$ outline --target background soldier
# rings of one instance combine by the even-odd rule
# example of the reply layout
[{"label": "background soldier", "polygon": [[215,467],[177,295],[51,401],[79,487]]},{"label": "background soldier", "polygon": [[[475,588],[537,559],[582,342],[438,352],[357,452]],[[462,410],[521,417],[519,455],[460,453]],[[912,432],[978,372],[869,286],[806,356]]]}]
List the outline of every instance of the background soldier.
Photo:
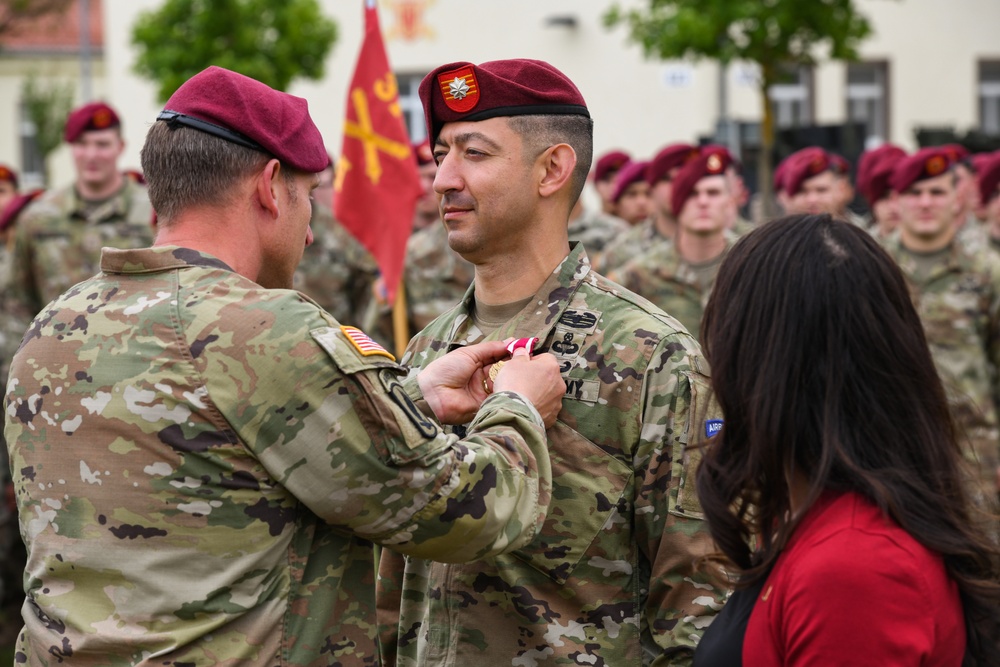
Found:
[{"label": "background soldier", "polygon": [[978,493],[990,510],[995,510],[996,495],[1000,487],[1000,434],[997,419],[998,375],[1000,368],[1000,260],[988,249],[973,250],[957,240],[954,219],[958,210],[957,179],[950,156],[941,148],[925,148],[899,162],[894,173],[892,187],[899,193],[900,227],[884,244],[907,278],[934,360],[946,389],[959,431],[968,445],[967,455],[975,464],[982,486]]},{"label": "background soldier", "polygon": [[332,210],[334,168],[332,164],[320,174],[320,184],[313,193],[311,227],[314,242],[306,247],[293,279],[293,288],[306,294],[340,322],[365,328],[365,317],[374,299],[373,288],[378,276],[378,267],[370,253],[346,228],[335,219]]},{"label": "background soldier", "polygon": [[996,251],[1000,250],[1000,189],[1000,153],[995,153],[987,160],[982,161],[982,165],[977,174],[977,184],[980,206],[984,215],[984,226],[988,232],[990,246]]},{"label": "background soldier", "polygon": [[76,170],[76,181],[71,185],[47,192],[35,201],[22,213],[16,226],[11,268],[10,312],[22,321],[22,330],[44,305],[78,282],[98,273],[101,247],[133,248],[151,245],[153,235],[152,222],[153,214],[145,187],[122,174],[117,163],[124,149],[118,114],[106,104],[98,102],[85,105],[71,112],[65,125],[64,138],[70,145]]},{"label": "background soldier", "polygon": [[896,193],[891,188],[892,175],[898,162],[906,156],[905,150],[891,144],[884,144],[878,148],[866,152],[859,158],[856,180],[858,189],[869,205],[871,213],[871,223],[869,227],[876,238],[886,239],[899,226],[899,213]]},{"label": "background soldier", "polygon": [[685,165],[674,177],[672,213],[678,221],[678,233],[673,243],[660,243],[620,269],[611,272],[607,278],[644,297],[680,321],[693,336],[698,337],[702,315],[722,260],[736,237],[728,230],[736,203],[727,171],[731,163],[728,152],[704,154]]},{"label": "background soldier", "polygon": [[594,265],[598,272],[606,274],[646,252],[654,243],[664,239],[672,241],[676,231],[676,222],[671,211],[672,180],[680,168],[684,163],[698,154],[697,147],[687,144],[672,144],[661,149],[649,164],[646,171],[646,180],[650,187],[652,214],[647,220],[633,227],[616,241],[608,245],[600,261],[595,261]]},{"label": "background soldier", "polygon": [[652,212],[652,203],[650,199],[650,187],[645,178],[646,169],[649,163],[645,161],[635,161],[628,164],[619,171],[616,177],[614,191],[612,195],[615,216],[624,221],[630,226],[636,226],[649,219]]},{"label": "background soldier", "polygon": [[611,150],[599,157],[595,162],[592,177],[593,183],[602,203],[602,212],[609,215],[615,215],[612,198],[615,187],[615,181],[619,170],[631,161],[631,156],[626,152],[619,150]]}]

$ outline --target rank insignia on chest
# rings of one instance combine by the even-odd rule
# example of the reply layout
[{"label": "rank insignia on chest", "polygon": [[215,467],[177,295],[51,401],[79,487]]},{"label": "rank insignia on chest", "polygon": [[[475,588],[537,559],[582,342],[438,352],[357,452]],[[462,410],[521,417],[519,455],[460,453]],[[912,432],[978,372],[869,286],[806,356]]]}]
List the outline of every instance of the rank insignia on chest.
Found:
[{"label": "rank insignia on chest", "polygon": [[362,356],[384,356],[395,362],[395,357],[358,328],[350,326],[341,326],[340,330]]}]

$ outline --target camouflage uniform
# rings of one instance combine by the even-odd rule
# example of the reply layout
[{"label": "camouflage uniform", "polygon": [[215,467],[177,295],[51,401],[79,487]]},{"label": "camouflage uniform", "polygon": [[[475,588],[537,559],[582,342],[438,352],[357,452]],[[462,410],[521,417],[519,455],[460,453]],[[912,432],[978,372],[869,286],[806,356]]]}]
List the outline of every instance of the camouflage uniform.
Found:
[{"label": "camouflage uniform", "polygon": [[25,626],[19,638],[20,663],[86,665],[377,665],[373,541],[423,557],[462,561],[525,545],[542,525],[551,491],[543,423],[536,410],[513,392],[488,397],[464,440],[445,433],[413,405],[421,396],[416,382],[400,383],[405,371],[383,355],[362,353],[330,316],[297,291],[265,289],[233,272],[220,260],[182,247],[105,251],[100,275],[75,286],[36,317],[12,366],[5,406],[22,532],[29,546]]},{"label": "camouflage uniform", "polygon": [[959,229],[957,233],[957,238],[966,248],[975,253],[979,252],[989,247],[989,232],[987,226],[981,223],[974,215],[970,214],[963,225]]},{"label": "camouflage uniform", "polygon": [[367,310],[373,297],[372,287],[378,275],[378,267],[370,253],[345,227],[335,220],[329,208],[314,202],[312,219],[310,224],[314,235],[314,242],[305,249],[293,279],[293,288],[305,294],[314,300],[339,322],[361,327]]},{"label": "camouflage uniform", "polygon": [[101,247],[132,248],[150,246],[153,238],[152,209],[144,187],[126,177],[122,189],[103,204],[87,213],[87,203],[79,197],[74,186],[47,192],[31,204],[20,216],[16,226],[14,249],[11,265],[11,288],[9,300],[11,311],[22,322],[22,330],[43,307],[73,285],[98,273]]},{"label": "camouflage uniform", "polygon": [[607,245],[600,260],[593,265],[597,272],[605,275],[629,262],[636,257],[646,252],[654,242],[665,239],[656,228],[653,217],[629,228],[615,241]]},{"label": "camouflage uniform", "polygon": [[1000,369],[1000,258],[988,251],[973,252],[959,241],[953,242],[947,261],[935,269],[921,282],[915,278],[916,260],[901,248],[900,234],[896,232],[885,241],[885,247],[898,263],[907,279],[916,308],[921,319],[932,355],[948,395],[960,435],[964,434],[970,445],[966,454],[974,460],[991,503],[996,494],[996,471],[1000,461],[1000,432],[997,409],[1000,386],[998,376]]},{"label": "camouflage uniform", "polygon": [[593,265],[597,266],[606,247],[628,232],[630,227],[624,220],[604,213],[600,211],[590,211],[585,209],[576,219],[570,221],[568,229],[568,236],[570,241],[578,241],[583,245]]},{"label": "camouflage uniform", "polygon": [[411,235],[408,243],[404,276],[410,323],[412,333],[420,331],[440,315],[454,307],[461,301],[474,277],[474,266],[449,248],[447,230],[443,223],[437,222]]},{"label": "camouflage uniform", "polygon": [[[714,550],[695,495],[693,472],[698,454],[688,448],[706,428],[709,405],[707,370],[696,342],[675,321],[646,301],[593,272],[579,243],[518,316],[493,333],[490,338],[539,336],[541,349],[559,357],[568,391],[556,424],[548,432],[553,471],[553,499],[542,532],[531,544],[511,553],[461,567],[383,552],[379,573],[379,622],[385,667],[505,665],[657,665],[686,663],[691,649],[721,603],[722,595],[694,570],[694,559]],[[415,337],[403,358],[417,368],[451,350],[485,338],[470,316],[472,288],[461,305]]]},{"label": "camouflage uniform", "polygon": [[[689,263],[681,258],[673,242],[661,242],[653,248],[608,275],[609,279],[644,297],[679,321],[696,338],[700,338],[700,327],[702,316],[714,282],[714,274],[707,289],[699,284],[698,276]],[[735,235],[729,234],[723,254],[727,253],[735,239]]]}]

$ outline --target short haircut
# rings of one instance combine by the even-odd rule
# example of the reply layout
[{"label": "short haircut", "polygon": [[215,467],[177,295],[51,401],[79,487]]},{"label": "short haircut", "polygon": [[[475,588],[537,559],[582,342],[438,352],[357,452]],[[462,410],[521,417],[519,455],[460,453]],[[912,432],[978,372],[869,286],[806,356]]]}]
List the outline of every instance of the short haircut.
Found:
[{"label": "short haircut", "polygon": [[[191,128],[179,127],[171,128],[165,121],[156,121],[150,129],[141,152],[141,163],[151,203],[158,216],[159,224],[168,225],[181,211],[194,206],[217,205],[226,201],[240,182],[260,171],[273,156],[225,140]],[[294,170],[286,167],[282,170],[287,185],[294,175]]]},{"label": "short haircut", "polygon": [[567,144],[573,148],[576,154],[577,162],[571,178],[570,201],[571,208],[575,205],[585,186],[593,157],[593,122],[591,118],[580,115],[557,115],[540,114],[532,115],[511,116],[507,118],[510,127],[521,136],[526,149],[525,153],[532,158],[550,146],[562,143]]}]

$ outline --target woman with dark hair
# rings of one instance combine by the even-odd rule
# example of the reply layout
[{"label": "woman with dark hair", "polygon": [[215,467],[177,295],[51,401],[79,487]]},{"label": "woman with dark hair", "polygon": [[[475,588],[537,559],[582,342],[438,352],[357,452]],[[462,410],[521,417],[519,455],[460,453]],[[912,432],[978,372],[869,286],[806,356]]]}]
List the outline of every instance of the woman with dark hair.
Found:
[{"label": "woman with dark hair", "polygon": [[967,477],[945,396],[903,277],[892,260],[865,231],[826,215],[803,215],[774,220],[742,238],[723,261],[702,322],[703,347],[712,369],[712,383],[725,419],[721,432],[706,446],[697,479],[698,494],[713,536],[722,552],[741,571],[737,590],[702,639],[693,664],[713,666],[828,665],[999,665],[1000,558],[966,492]]}]

